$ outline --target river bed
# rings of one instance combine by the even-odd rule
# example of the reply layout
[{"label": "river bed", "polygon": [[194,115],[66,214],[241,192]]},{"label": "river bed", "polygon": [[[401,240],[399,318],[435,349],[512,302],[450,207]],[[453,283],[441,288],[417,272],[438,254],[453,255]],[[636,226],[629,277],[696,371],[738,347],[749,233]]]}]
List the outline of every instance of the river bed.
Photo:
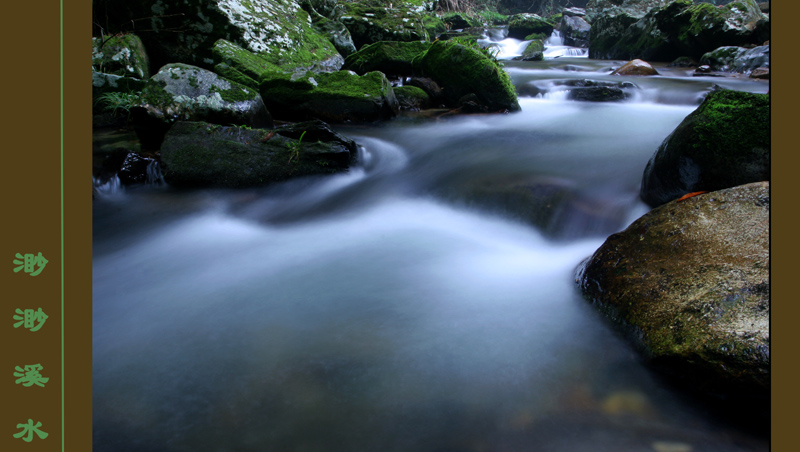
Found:
[{"label": "river bed", "polygon": [[[516,87],[532,83],[552,90],[538,97],[520,97],[521,113],[427,119],[409,115],[376,126],[339,126],[338,130],[360,144],[360,163],[347,174],[297,180],[261,189],[179,191],[159,184],[102,194],[94,201],[93,381],[95,451],[658,451],[768,451],[768,439],[722,421],[701,404],[662,382],[582,297],[574,280],[576,267],[610,236],[649,210],[637,197],[643,169],[657,147],[713,86],[767,93],[768,83],[740,78],[692,77],[689,69],[658,67],[661,77],[610,77],[609,68],[625,63],[564,56],[539,62],[504,61]],[[640,89],[624,103],[571,102],[553,88],[555,81],[570,78],[634,81]],[[521,213],[519,198],[502,197],[509,188],[524,187],[551,197],[542,217]]]}]

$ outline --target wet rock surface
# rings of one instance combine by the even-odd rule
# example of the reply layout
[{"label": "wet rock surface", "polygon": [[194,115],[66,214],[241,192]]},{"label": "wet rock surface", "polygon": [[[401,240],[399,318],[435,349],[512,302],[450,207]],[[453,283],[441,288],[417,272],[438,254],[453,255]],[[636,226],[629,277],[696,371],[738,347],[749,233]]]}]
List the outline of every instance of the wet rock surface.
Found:
[{"label": "wet rock surface", "polygon": [[760,182],[699,195],[666,204],[647,213],[622,232],[612,235],[585,263],[578,277],[580,286],[587,297],[610,321],[618,327],[652,365],[680,383],[702,392],[741,400],[754,398],[764,401],[768,397],[770,384],[769,321],[770,304],[769,289],[769,182]]}]

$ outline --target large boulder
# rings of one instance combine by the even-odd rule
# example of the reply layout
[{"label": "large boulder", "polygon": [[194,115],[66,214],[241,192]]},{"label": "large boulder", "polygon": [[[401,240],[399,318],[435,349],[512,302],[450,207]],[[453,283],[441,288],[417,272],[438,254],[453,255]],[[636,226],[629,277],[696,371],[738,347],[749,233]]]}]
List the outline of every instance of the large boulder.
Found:
[{"label": "large boulder", "polygon": [[536,33],[541,33],[548,36],[553,32],[554,25],[538,15],[524,13],[514,15],[509,18],[508,33],[508,37],[518,39],[525,39],[526,36]]},{"label": "large boulder", "polygon": [[330,41],[312,26],[309,16],[294,0],[270,0],[255,2],[243,0],[160,0],[156,1],[134,0],[95,0],[93,5],[96,28],[101,28],[107,33],[117,33],[135,25],[135,29],[147,48],[153,66],[158,67],[168,63],[177,62],[210,68],[213,63],[211,48],[218,39],[226,39],[264,58],[270,62],[290,69],[301,68],[305,70],[326,71],[338,70],[344,61]]},{"label": "large boulder", "polygon": [[414,58],[425,51],[430,47],[429,43],[421,42],[382,41],[366,45],[357,52],[348,56],[342,70],[351,70],[359,74],[363,74],[374,71],[379,71],[390,76],[412,76],[412,62]]},{"label": "large boulder", "polygon": [[424,76],[432,78],[442,87],[448,104],[458,106],[460,98],[473,93],[477,98],[479,104],[491,111],[516,111],[520,110],[514,87],[507,73],[495,62],[486,55],[475,49],[450,41],[438,41],[433,44],[428,51],[414,61],[415,71],[419,70]]},{"label": "large boulder", "polygon": [[260,90],[263,98],[271,112],[277,117],[290,120],[320,119],[329,122],[372,122],[388,119],[396,115],[400,109],[391,85],[384,74],[376,71],[360,76],[350,71],[337,71],[339,72],[317,74],[309,72],[301,77],[290,77],[284,74],[275,73],[262,79]]},{"label": "large boulder", "polygon": [[700,60],[700,65],[708,65],[713,71],[727,71],[748,74],[759,68],[769,68],[769,61],[770,57],[769,44],[748,49],[742,47],[728,46],[719,48],[705,54]]},{"label": "large boulder", "polygon": [[[331,7],[330,3],[336,2],[316,2],[318,6],[315,7],[313,1],[305,0],[299,4],[308,13],[312,21],[314,28],[327,37],[341,55],[345,57],[355,52],[356,49],[349,31],[344,24],[335,18],[330,16],[334,15],[340,10]],[[321,8],[318,12],[316,7]]]},{"label": "large boulder", "polygon": [[591,26],[583,17],[577,16],[572,16],[564,15],[562,18],[559,29],[561,33],[564,44],[570,46],[586,48],[589,46],[589,41]]},{"label": "large boulder", "polygon": [[642,199],[651,206],[661,205],[688,193],[700,191],[712,191],[758,181],[770,180],[770,104],[768,95],[726,90],[719,90],[709,93],[701,105],[683,121],[663,142],[648,163],[644,172],[640,194]]},{"label": "large boulder", "polygon": [[141,39],[135,34],[130,33],[111,36],[99,37],[92,37],[92,44],[93,49],[92,58],[92,69],[96,72],[140,79],[147,79],[150,75],[149,60]]},{"label": "large boulder", "polygon": [[770,337],[769,332],[770,294],[769,212],[770,206],[769,183],[760,182],[696,196],[664,205],[649,212],[621,232],[610,236],[584,265],[578,277],[582,290],[595,306],[630,339],[651,364],[690,388],[715,395],[726,395],[736,402],[752,398],[767,402],[770,388]]},{"label": "large boulder", "polygon": [[663,7],[654,9],[619,33],[611,34],[603,29],[608,14],[603,13],[593,25],[593,38],[596,30],[599,39],[592,39],[590,45],[590,57],[608,59],[625,59],[638,58],[656,61],[671,61],[680,56],[688,56],[698,59],[705,53],[721,46],[737,46],[762,42],[764,33],[768,26],[768,20],[760,11],[753,0],[744,0],[719,7],[706,3],[693,4],[691,0],[676,0]]},{"label": "large boulder", "polygon": [[425,41],[429,40],[426,22],[430,22],[424,3],[419,2],[399,0],[393,1],[390,9],[382,0],[366,0],[355,2],[345,2],[341,4],[344,10],[340,20],[349,30],[356,48],[360,49],[365,45],[381,41]]},{"label": "large boulder", "polygon": [[585,10],[585,19],[594,25],[594,21],[599,17],[603,15],[610,16],[614,16],[622,14],[632,17],[639,18],[644,17],[648,12],[654,8],[659,8],[669,3],[670,0],[588,0]]},{"label": "large boulder", "polygon": [[172,127],[165,138],[161,151],[161,161],[165,181],[171,185],[188,187],[209,186],[238,188],[261,186],[297,177],[328,174],[346,171],[357,157],[357,145],[351,140],[335,132],[319,120],[282,127],[272,130],[222,126],[201,122],[179,122]]},{"label": "large boulder", "polygon": [[266,74],[278,72],[282,74],[283,70],[280,67],[271,63],[258,55],[224,39],[220,39],[214,45],[212,49],[213,60],[215,64],[214,68],[214,72],[227,79],[235,81],[251,88],[258,89],[261,80]]},{"label": "large boulder", "polygon": [[226,125],[245,125],[253,127],[272,127],[272,118],[261,97],[256,90],[221,77],[213,72],[193,66],[177,63],[163,66],[156,75],[150,78],[142,92],[140,105],[130,110],[135,127],[144,149],[158,149],[166,132],[175,121],[202,121]]}]

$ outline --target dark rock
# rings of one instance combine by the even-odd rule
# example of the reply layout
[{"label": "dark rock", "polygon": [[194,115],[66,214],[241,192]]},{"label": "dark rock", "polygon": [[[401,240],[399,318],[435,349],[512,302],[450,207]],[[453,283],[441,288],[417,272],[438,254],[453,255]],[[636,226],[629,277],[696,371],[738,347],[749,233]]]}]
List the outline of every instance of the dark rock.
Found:
[{"label": "dark rock", "polygon": [[313,27],[329,40],[340,54],[345,57],[357,51],[349,31],[343,23],[333,18],[327,16],[334,14],[336,10],[335,6],[331,8],[331,4],[336,2],[315,2],[322,11],[317,11],[313,2],[305,0],[298,3],[307,12],[311,18]]},{"label": "dark rock", "polygon": [[391,118],[398,113],[399,107],[390,83],[383,73],[375,71],[361,76],[349,71],[337,71],[339,72],[314,74],[310,72],[301,77],[290,77],[285,74],[275,74],[262,80],[260,91],[268,106],[278,117],[289,120],[319,119],[330,122],[373,122]]},{"label": "dark rock", "polygon": [[569,99],[580,101],[603,102],[608,102],[621,101],[626,99],[630,96],[620,88],[612,87],[582,87],[569,90]]},{"label": "dark rock", "polygon": [[235,188],[261,186],[298,177],[328,174],[346,171],[357,156],[357,145],[351,140],[338,134],[319,120],[276,128],[272,130],[220,126],[201,122],[179,122],[172,127],[165,138],[161,152],[164,180],[171,185],[190,187],[210,186]]},{"label": "dark rock", "polygon": [[668,63],[667,67],[679,67],[683,68],[692,67],[697,67],[698,65],[697,61],[696,61],[690,57],[683,56],[677,58],[669,64]]},{"label": "dark rock", "polygon": [[344,12],[340,20],[349,30],[356,48],[360,49],[365,45],[381,41],[428,41],[429,37],[425,23],[425,15],[419,11],[417,6],[400,0],[392,2],[392,9],[381,3],[357,2],[344,2],[339,4],[344,8]]},{"label": "dark rock", "polygon": [[568,16],[564,15],[560,25],[560,31],[562,35],[563,43],[568,46],[587,48],[589,44],[591,25],[581,17],[575,16]]},{"label": "dark rock", "polygon": [[251,88],[223,78],[213,72],[185,64],[171,64],[163,67],[150,79],[142,92],[140,106],[131,109],[131,116],[144,149],[151,150],[158,149],[165,133],[175,121],[204,121],[218,124],[233,125],[245,125],[253,127],[268,127],[272,125],[272,119],[260,95]]},{"label": "dark rock", "polygon": [[691,192],[717,190],[758,181],[770,180],[770,111],[769,96],[723,89],[710,92],[701,105],[682,122],[663,142],[648,163],[644,172],[640,196],[650,206],[658,206]]},{"label": "dark rock", "polygon": [[440,41],[434,43],[424,55],[415,59],[415,71],[418,67],[422,74],[435,80],[443,89],[447,102],[451,105],[457,105],[458,100],[465,95],[472,93],[476,95],[481,105],[485,106],[491,111],[516,111],[520,110],[515,91],[507,73],[488,57],[477,50],[452,42],[444,42]]},{"label": "dark rock", "polygon": [[670,0],[589,0],[585,8],[586,14],[586,19],[594,25],[594,21],[600,16],[604,15],[609,16],[627,15],[638,19],[643,17],[654,8],[658,8],[662,7],[670,2]]},{"label": "dark rock", "polygon": [[407,76],[412,75],[412,60],[430,47],[430,43],[417,42],[381,41],[363,47],[357,52],[346,57],[343,70],[350,70],[362,75],[368,72],[379,71],[389,76]]},{"label": "dark rock", "polygon": [[658,61],[670,61],[679,56],[684,55],[699,59],[704,53],[722,46],[739,46],[750,43],[758,43],[768,38],[768,20],[758,9],[753,0],[745,0],[730,3],[722,7],[717,7],[708,3],[693,4],[691,0],[676,0],[661,8],[656,8],[622,30],[616,24],[610,32],[604,29],[614,24],[620,16],[611,17],[609,12],[603,12],[593,23],[593,33],[590,46],[590,57],[610,59],[637,58]]},{"label": "dark rock", "polygon": [[405,84],[408,86],[413,86],[422,89],[429,97],[433,105],[442,105],[445,101],[444,93],[440,86],[433,80],[429,78],[419,77],[412,77],[407,80]]},{"label": "dark rock", "polygon": [[158,165],[156,158],[144,156],[134,152],[131,152],[127,154],[120,167],[117,175],[122,185],[135,185],[150,182],[150,174],[153,167]]},{"label": "dark rock", "polygon": [[468,17],[462,14],[458,13],[450,13],[445,15],[442,19],[448,27],[450,29],[463,29],[476,27],[481,24],[475,23]]},{"label": "dark rock", "polygon": [[659,75],[656,69],[646,62],[635,58],[634,60],[630,61],[619,68],[613,71],[611,75],[632,76],[646,76]]},{"label": "dark rock", "polygon": [[[97,0],[92,3],[96,27],[104,27],[105,33],[116,33],[129,27],[140,36],[148,52],[152,65],[156,67],[175,62],[210,68],[213,60],[211,50],[215,42],[224,38],[287,70],[335,71],[341,67],[343,60],[329,40],[312,27],[307,14],[293,1],[254,2],[242,0],[210,0],[202,2],[179,0]],[[133,23],[132,18],[139,20]]]},{"label": "dark rock", "polygon": [[694,390],[709,394],[726,396],[736,401],[755,397],[768,404],[770,383],[769,294],[769,182],[760,182],[696,196],[656,208],[633,223],[624,231],[610,236],[585,264],[579,275],[580,286],[592,303],[628,337],[654,367]]},{"label": "dark rock", "polygon": [[401,110],[412,111],[416,111],[429,108],[431,104],[430,96],[421,88],[414,86],[407,85],[403,86],[395,87],[394,90],[396,97],[400,106]]},{"label": "dark rock", "polygon": [[140,79],[147,79],[150,75],[149,60],[141,39],[135,34],[130,33],[118,35],[92,38],[93,51],[92,56],[92,69],[96,72]]},{"label": "dark rock", "polygon": [[524,13],[514,15],[509,18],[508,33],[508,37],[518,39],[523,39],[527,36],[534,33],[542,33],[548,36],[551,34],[555,27],[543,18],[535,14],[530,14]]}]

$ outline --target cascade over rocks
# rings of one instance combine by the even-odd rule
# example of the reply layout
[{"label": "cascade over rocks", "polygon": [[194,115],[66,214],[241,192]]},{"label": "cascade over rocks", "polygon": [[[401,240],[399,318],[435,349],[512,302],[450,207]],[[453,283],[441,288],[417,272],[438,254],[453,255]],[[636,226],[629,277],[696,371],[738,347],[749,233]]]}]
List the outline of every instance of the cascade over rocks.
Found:
[{"label": "cascade over rocks", "polygon": [[490,111],[520,111],[514,88],[507,73],[488,57],[477,50],[453,42],[439,41],[432,44],[429,50],[414,60],[414,69],[424,75],[433,79],[442,87],[448,105],[458,105],[461,98],[469,94],[475,94],[478,102]]},{"label": "cascade over rocks", "polygon": [[286,74],[273,73],[263,78],[260,87],[261,94],[270,110],[275,112],[281,119],[294,120],[319,119],[330,122],[373,122],[392,118],[399,112],[399,106],[390,83],[382,72],[373,71],[361,76],[349,71],[338,71],[331,73],[316,73],[309,72],[300,77],[290,76]]},{"label": "cascade over rocks", "polygon": [[613,235],[586,261],[578,277],[580,286],[593,305],[615,324],[655,367],[692,389],[711,394],[727,395],[735,401],[751,398],[767,401],[770,386],[769,279],[769,182],[759,182],[695,196],[682,201],[668,203],[649,212],[621,232]]},{"label": "cascade over rocks", "polygon": [[768,181],[770,177],[770,119],[769,96],[730,90],[720,90],[709,93],[701,105],[683,121],[664,141],[648,163],[644,172],[640,195],[645,202],[652,206],[659,206],[690,192],[717,190],[758,181]]},{"label": "cascade over rocks", "polygon": [[235,82],[225,79],[210,71],[185,64],[176,63],[164,66],[150,79],[142,92],[141,104],[131,110],[132,119],[144,149],[158,149],[165,133],[175,121],[204,121],[219,124],[246,125],[254,127],[268,127],[272,125],[272,119],[261,97],[257,91]]},{"label": "cascade over rocks", "polygon": [[277,128],[273,130],[220,126],[201,122],[179,122],[172,127],[165,138],[161,152],[164,180],[174,186],[191,187],[208,186],[237,188],[261,186],[293,178],[316,175],[331,174],[346,171],[357,157],[357,145],[351,140],[333,131],[322,121],[311,121]]},{"label": "cascade over rocks", "polygon": [[93,2],[94,17],[103,19],[97,26],[102,26],[106,34],[120,32],[114,27],[124,27],[134,19],[138,25],[137,33],[141,38],[155,67],[174,62],[210,67],[213,62],[211,50],[217,40],[226,39],[254,53],[272,63],[293,70],[297,68],[318,71],[331,71],[340,69],[343,60],[329,40],[314,28],[308,15],[294,0],[268,0],[256,2],[241,0],[210,0],[206,1],[164,0],[97,0]]}]

